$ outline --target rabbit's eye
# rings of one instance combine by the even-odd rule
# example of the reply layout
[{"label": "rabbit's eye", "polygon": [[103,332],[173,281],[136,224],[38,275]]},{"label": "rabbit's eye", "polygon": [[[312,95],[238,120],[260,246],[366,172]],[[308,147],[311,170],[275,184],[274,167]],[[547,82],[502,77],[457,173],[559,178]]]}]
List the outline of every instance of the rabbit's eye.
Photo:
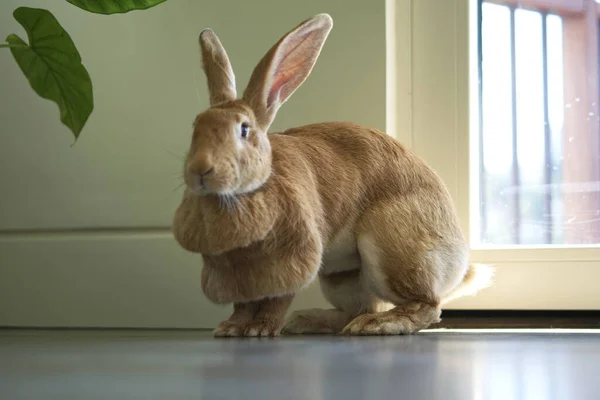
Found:
[{"label": "rabbit's eye", "polygon": [[241,137],[243,138],[247,138],[248,134],[250,130],[250,126],[246,123],[242,123],[241,126]]}]

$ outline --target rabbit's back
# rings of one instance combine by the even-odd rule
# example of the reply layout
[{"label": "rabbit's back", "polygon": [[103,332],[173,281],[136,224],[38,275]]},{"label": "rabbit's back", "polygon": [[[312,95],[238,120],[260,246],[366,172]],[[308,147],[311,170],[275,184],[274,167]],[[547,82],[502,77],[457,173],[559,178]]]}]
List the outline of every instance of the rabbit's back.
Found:
[{"label": "rabbit's back", "polygon": [[[280,173],[285,181],[303,188],[312,187],[316,190],[320,204],[310,206],[320,212],[326,246],[339,233],[357,221],[362,214],[375,204],[388,201],[402,202],[404,198],[417,196],[429,208],[437,209],[436,214],[446,214],[445,220],[430,220],[426,215],[420,218],[424,224],[430,224],[432,229],[437,229],[437,224],[443,224],[445,230],[458,227],[451,198],[440,178],[422,159],[416,156],[395,139],[377,130],[353,123],[339,122],[331,122],[308,125],[270,135],[273,151],[273,168],[275,174]],[[402,221],[389,221],[396,224]]]}]

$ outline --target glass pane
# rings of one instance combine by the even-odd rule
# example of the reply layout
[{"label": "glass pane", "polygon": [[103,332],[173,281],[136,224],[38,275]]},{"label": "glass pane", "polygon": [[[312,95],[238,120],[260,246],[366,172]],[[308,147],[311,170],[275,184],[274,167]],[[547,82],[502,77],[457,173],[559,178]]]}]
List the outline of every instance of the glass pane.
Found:
[{"label": "glass pane", "polygon": [[549,0],[522,1],[517,8],[514,1],[492,0],[481,2],[480,48],[481,78],[479,146],[479,207],[473,210],[479,218],[479,233],[473,236],[475,245],[591,245],[600,243],[600,121],[598,117],[599,77],[599,55],[598,12],[595,2],[585,0],[580,10],[576,5],[582,2],[565,1],[560,3]]}]

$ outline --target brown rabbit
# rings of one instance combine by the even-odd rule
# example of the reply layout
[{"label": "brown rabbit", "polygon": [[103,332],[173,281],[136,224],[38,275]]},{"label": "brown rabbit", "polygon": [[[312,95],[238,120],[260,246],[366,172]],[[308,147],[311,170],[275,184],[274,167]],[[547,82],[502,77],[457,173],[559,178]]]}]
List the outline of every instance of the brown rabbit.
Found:
[{"label": "brown rabbit", "polygon": [[411,334],[440,320],[440,304],[446,300],[475,292],[489,283],[492,269],[485,266],[469,266],[468,246],[460,230],[452,201],[443,183],[431,168],[391,137],[374,129],[350,123],[332,122],[298,127],[279,133],[266,134],[278,109],[309,75],[333,24],[329,14],[320,14],[302,23],[283,37],[259,62],[241,99],[237,99],[234,75],[226,53],[216,35],[209,29],[199,35],[204,69],[207,76],[211,107],[197,116],[190,148],[184,167],[186,190],[175,215],[173,229],[175,237],[182,247],[203,256],[202,288],[206,296],[215,303],[233,303],[233,315],[216,327],[215,336],[270,336],[279,334],[282,329],[286,312],[295,294],[319,278],[323,293],[335,308],[306,310],[293,313],[284,328],[284,333],[342,333],[356,335]]}]

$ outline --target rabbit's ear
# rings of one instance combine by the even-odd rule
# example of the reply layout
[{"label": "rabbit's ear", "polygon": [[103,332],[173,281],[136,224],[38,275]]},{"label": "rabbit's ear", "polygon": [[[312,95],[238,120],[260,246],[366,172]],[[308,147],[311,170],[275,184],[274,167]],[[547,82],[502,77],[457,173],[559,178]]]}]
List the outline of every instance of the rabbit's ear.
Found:
[{"label": "rabbit's ear", "polygon": [[203,66],[207,79],[211,106],[224,101],[236,100],[237,96],[235,84],[235,77],[229,60],[224,48],[215,33],[210,29],[206,29],[200,35],[199,39],[202,55]]},{"label": "rabbit's ear", "polygon": [[278,109],[304,81],[310,73],[318,57],[326,39],[333,26],[333,22],[330,16],[326,14],[319,14],[305,21],[284,36],[272,47],[255,68],[243,96],[252,108],[262,130],[266,131],[272,122]]}]

